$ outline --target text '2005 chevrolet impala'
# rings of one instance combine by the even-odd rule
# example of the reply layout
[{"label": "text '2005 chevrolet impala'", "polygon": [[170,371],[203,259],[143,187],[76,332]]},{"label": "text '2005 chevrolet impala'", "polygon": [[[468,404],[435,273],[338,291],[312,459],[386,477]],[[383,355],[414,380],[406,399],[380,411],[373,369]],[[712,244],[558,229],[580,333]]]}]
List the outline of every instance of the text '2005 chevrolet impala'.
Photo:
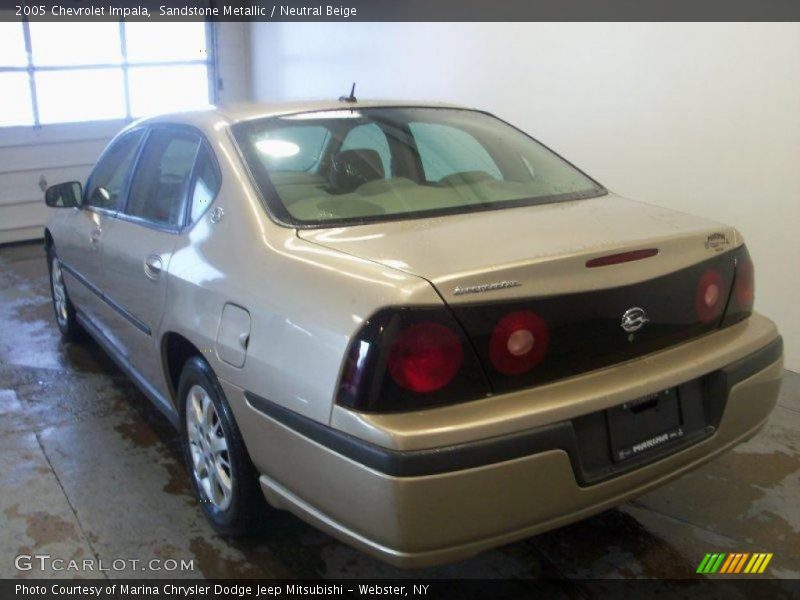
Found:
[{"label": "text '2005 chevrolet impala'", "polygon": [[201,509],[219,532],[240,535],[270,527],[264,500],[367,552],[399,566],[416,567],[452,561],[596,514],[676,477],[756,434],[775,404],[782,375],[783,345],[773,322],[753,311],[755,271],[740,234],[726,225],[619,197],[519,130],[485,112],[444,105],[347,100],[342,102],[249,106],[151,118],[131,124],[112,141],[84,186],[74,181],[47,189],[47,205],[60,207],[45,232],[56,320],[65,337],[87,330],[178,427]]}]

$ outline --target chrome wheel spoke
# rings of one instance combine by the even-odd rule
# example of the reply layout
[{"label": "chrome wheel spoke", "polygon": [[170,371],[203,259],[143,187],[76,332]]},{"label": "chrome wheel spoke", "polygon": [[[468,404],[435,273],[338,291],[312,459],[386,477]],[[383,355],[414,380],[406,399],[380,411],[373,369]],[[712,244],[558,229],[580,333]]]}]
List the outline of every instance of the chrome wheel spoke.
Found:
[{"label": "chrome wheel spoke", "polygon": [[191,446],[195,446],[199,445],[199,441],[200,437],[197,426],[196,424],[189,424],[187,429],[189,441]]},{"label": "chrome wheel spoke", "polygon": [[202,392],[202,413],[201,422],[202,422],[204,431],[210,431],[213,417],[216,414],[211,400],[204,390]]},{"label": "chrome wheel spoke", "polygon": [[214,468],[215,474],[215,479],[225,501],[229,501],[232,493],[232,483],[229,472],[227,471],[218,464],[216,464]]},{"label": "chrome wheel spoke", "polygon": [[216,469],[212,467],[208,472],[209,487],[210,489],[212,502],[218,507],[222,506],[224,499],[224,494],[219,482]]},{"label": "chrome wheel spoke", "polygon": [[202,419],[202,405],[200,393],[199,394],[200,388],[194,387],[189,392],[191,407],[191,417],[192,421],[196,426],[200,426]]},{"label": "chrome wheel spoke", "polygon": [[207,476],[200,480],[201,486],[206,496],[210,501],[216,505],[216,503],[214,500],[214,492],[212,482],[210,477]]},{"label": "chrome wheel spoke", "polygon": [[231,466],[230,465],[228,457],[226,452],[226,454],[222,455],[219,456],[218,461],[219,459],[219,464],[230,473]]},{"label": "chrome wheel spoke", "polygon": [[198,477],[202,475],[204,468],[204,464],[202,451],[196,447],[191,448],[191,455],[194,469],[195,473]]},{"label": "chrome wheel spoke", "polygon": [[222,438],[213,434],[210,436],[209,445],[210,449],[213,454],[217,455],[228,450],[227,441],[223,434]]}]

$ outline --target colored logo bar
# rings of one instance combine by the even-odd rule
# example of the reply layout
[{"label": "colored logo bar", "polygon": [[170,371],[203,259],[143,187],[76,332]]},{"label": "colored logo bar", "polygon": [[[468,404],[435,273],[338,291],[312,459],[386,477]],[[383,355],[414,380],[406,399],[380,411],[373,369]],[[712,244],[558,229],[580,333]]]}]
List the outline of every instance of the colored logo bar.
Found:
[{"label": "colored logo bar", "polygon": [[707,553],[698,567],[695,573],[704,574],[757,574],[764,573],[767,566],[773,557],[773,553]]}]

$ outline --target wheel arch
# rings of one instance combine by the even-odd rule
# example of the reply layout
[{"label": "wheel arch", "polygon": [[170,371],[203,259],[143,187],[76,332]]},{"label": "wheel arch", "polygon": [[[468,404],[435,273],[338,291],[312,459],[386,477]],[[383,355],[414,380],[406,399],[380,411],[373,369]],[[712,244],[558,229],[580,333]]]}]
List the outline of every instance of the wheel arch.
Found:
[{"label": "wheel arch", "polygon": [[202,353],[197,346],[182,334],[172,331],[168,331],[162,335],[161,342],[161,356],[164,374],[170,396],[177,408],[177,396],[178,386],[183,368],[189,359],[195,356],[202,357]]}]

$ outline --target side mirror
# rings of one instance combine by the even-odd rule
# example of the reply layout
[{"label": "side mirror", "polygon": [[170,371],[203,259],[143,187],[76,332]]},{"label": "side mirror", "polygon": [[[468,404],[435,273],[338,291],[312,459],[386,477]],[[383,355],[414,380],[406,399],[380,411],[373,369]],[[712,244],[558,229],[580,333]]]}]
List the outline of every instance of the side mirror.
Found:
[{"label": "side mirror", "polygon": [[45,202],[47,206],[57,208],[80,207],[82,202],[82,185],[78,182],[65,182],[48,187],[45,192]]}]

